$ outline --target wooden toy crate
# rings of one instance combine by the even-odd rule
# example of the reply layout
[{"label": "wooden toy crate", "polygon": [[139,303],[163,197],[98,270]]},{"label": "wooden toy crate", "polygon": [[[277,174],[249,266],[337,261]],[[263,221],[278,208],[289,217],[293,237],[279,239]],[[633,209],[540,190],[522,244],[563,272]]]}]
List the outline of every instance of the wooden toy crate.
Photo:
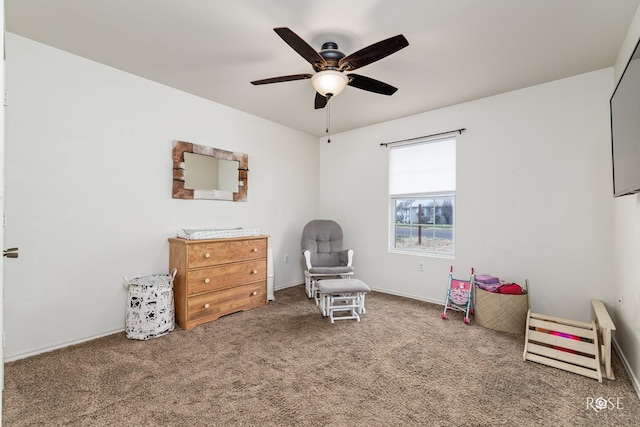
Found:
[{"label": "wooden toy crate", "polygon": [[526,361],[531,361],[589,377],[602,382],[602,376],[600,362],[600,352],[598,344],[598,336],[595,322],[587,323],[533,313],[529,312],[527,318],[524,353],[522,358]]}]

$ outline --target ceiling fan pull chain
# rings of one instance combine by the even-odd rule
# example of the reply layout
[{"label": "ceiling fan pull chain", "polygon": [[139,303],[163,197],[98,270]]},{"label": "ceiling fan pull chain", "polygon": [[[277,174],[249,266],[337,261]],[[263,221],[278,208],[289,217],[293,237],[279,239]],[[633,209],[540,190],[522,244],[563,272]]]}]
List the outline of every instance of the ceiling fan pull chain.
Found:
[{"label": "ceiling fan pull chain", "polygon": [[328,102],[331,100],[330,96],[327,103],[327,107],[326,112],[327,112],[326,121],[326,127],[327,139],[327,143],[329,143],[331,142],[330,137],[330,114],[331,102]]}]

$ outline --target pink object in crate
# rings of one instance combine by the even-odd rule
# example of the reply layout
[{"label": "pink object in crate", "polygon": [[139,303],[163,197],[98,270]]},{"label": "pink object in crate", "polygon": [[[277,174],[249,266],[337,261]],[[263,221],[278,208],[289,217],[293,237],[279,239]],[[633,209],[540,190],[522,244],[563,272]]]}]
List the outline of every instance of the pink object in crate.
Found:
[{"label": "pink object in crate", "polygon": [[522,295],[523,293],[521,286],[515,283],[507,283],[500,287],[498,291],[499,292],[503,294],[505,294]]},{"label": "pink object in crate", "polygon": [[501,285],[499,278],[497,277],[485,274],[483,274],[474,276],[474,281],[477,287],[486,291],[491,292],[498,292]]}]

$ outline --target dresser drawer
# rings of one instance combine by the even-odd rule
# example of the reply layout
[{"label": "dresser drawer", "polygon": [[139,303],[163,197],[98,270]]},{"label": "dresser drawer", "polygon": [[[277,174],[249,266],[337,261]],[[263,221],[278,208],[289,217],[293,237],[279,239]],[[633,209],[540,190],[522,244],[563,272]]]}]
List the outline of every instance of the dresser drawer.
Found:
[{"label": "dresser drawer", "polygon": [[188,297],[188,321],[192,321],[204,318],[211,317],[212,320],[221,316],[243,310],[265,305],[267,300],[266,289],[266,283],[263,281],[217,291]]},{"label": "dresser drawer", "polygon": [[267,243],[266,239],[258,239],[254,240],[244,240],[230,241],[208,242],[189,246],[187,265],[189,269],[241,261],[257,259],[263,259],[267,257]]},{"label": "dresser drawer", "polygon": [[266,263],[262,260],[256,260],[237,263],[227,264],[223,265],[192,270],[187,271],[187,294],[191,295],[230,287],[267,279]]}]

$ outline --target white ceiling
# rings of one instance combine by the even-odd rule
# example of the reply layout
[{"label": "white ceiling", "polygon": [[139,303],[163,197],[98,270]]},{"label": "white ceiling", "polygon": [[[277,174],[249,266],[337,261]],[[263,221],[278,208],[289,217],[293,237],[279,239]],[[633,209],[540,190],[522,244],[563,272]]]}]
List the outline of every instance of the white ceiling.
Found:
[{"label": "white ceiling", "polygon": [[6,30],[11,32],[278,123],[316,135],[325,134],[326,111],[313,109],[314,91],[308,79],[253,87],[249,81],[270,77],[312,72],[311,66],[285,43],[272,29],[281,26],[288,27],[318,50],[323,42],[336,41],[341,51],[348,55],[368,45],[402,33],[411,44],[397,53],[360,69],[356,72],[400,88],[393,96],[378,95],[350,87],[331,101],[331,132],[335,133],[612,66],[640,0],[171,0],[5,0]]}]

